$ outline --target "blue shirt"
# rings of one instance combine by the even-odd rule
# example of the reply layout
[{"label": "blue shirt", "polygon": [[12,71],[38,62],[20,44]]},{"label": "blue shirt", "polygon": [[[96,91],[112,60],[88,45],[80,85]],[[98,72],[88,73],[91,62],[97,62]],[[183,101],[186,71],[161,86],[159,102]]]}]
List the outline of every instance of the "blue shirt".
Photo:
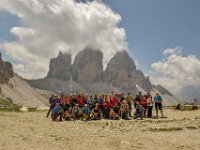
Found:
[{"label": "blue shirt", "polygon": [[155,102],[160,103],[161,103],[162,99],[162,97],[160,96],[155,96],[154,98]]},{"label": "blue shirt", "polygon": [[83,114],[89,114],[90,113],[90,109],[88,108],[84,108],[83,106],[82,110]]},{"label": "blue shirt", "polygon": [[62,107],[60,106],[55,106],[53,110],[54,113],[58,114],[62,111]]}]

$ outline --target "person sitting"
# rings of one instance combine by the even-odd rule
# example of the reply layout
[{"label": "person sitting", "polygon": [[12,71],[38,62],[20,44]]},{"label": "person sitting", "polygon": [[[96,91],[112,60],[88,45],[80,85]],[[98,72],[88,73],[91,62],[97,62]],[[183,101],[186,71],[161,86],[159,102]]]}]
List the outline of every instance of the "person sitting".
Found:
[{"label": "person sitting", "polygon": [[79,104],[76,104],[72,109],[72,117],[74,121],[77,119],[81,118],[83,114],[81,108],[80,110]]},{"label": "person sitting", "polygon": [[71,105],[66,98],[64,102],[63,102],[61,106],[62,106],[63,110],[63,118],[66,120],[71,120]]},{"label": "person sitting", "polygon": [[97,103],[95,103],[95,106],[92,110],[90,116],[92,120],[99,120],[100,118],[100,111],[99,104]]},{"label": "person sitting", "polygon": [[61,107],[59,102],[57,103],[56,104],[56,105],[53,109],[53,113],[52,120],[55,121],[58,119],[59,116],[59,121],[62,121],[63,111],[62,107]]},{"label": "person sitting", "polygon": [[123,99],[122,104],[120,109],[122,114],[122,119],[126,120],[130,120],[130,118],[128,116],[129,111],[129,107],[126,100],[124,100]]},{"label": "person sitting", "polygon": [[180,103],[176,106],[176,110],[181,110],[181,104]]},{"label": "person sitting", "polygon": [[140,118],[142,121],[143,117],[143,112],[144,108],[143,107],[138,100],[137,102],[136,100],[136,110],[134,116],[135,120],[136,119]]},{"label": "person sitting", "polygon": [[116,112],[116,108],[115,111],[113,106],[112,108],[110,108],[109,116],[111,119],[115,119],[118,120],[119,118],[118,112],[117,114]]},{"label": "person sitting", "polygon": [[195,110],[199,109],[198,108],[197,104],[197,100],[196,97],[193,103],[192,109]]},{"label": "person sitting", "polygon": [[82,119],[84,121],[88,121],[90,118],[90,109],[89,109],[87,104],[86,103],[82,109],[83,116]]}]

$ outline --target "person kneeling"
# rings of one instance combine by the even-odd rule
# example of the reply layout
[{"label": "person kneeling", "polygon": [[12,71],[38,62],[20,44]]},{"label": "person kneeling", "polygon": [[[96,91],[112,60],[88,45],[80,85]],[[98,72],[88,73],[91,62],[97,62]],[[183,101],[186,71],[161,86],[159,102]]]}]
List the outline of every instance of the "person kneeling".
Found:
[{"label": "person kneeling", "polygon": [[81,118],[83,114],[81,108],[80,110],[79,104],[77,104],[73,107],[72,111],[72,115],[74,122],[76,119],[80,119]]},{"label": "person kneeling", "polygon": [[127,103],[127,101],[123,100],[121,107],[122,119],[126,120],[130,120],[130,118],[128,116],[129,111],[129,107]]},{"label": "person kneeling", "polygon": [[82,109],[83,116],[82,119],[84,121],[88,121],[90,118],[90,109],[89,109],[87,104],[86,103]]},{"label": "person kneeling", "polygon": [[97,103],[95,103],[95,107],[93,108],[91,112],[90,117],[92,120],[100,120],[100,111],[99,104]]},{"label": "person kneeling", "polygon": [[117,107],[113,107],[115,108],[111,108],[109,113],[110,113],[109,117],[112,119],[114,119],[118,120],[119,119],[118,112],[119,112]]},{"label": "person kneeling", "polygon": [[136,101],[136,111],[134,115],[135,120],[136,119],[140,118],[142,121],[143,117],[144,109],[142,105],[141,106],[140,102]]},{"label": "person kneeling", "polygon": [[55,121],[58,119],[59,116],[59,121],[62,121],[63,111],[63,110],[59,103],[56,103],[56,105],[53,110],[53,113],[52,120]]}]

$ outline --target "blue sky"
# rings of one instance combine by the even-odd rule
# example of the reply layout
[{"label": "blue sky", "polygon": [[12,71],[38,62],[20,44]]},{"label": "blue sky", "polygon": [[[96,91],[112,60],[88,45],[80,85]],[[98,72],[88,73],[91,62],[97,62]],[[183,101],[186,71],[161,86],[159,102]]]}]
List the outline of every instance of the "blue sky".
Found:
[{"label": "blue sky", "polygon": [[[132,56],[138,63],[140,69],[147,73],[150,69],[151,64],[158,61],[162,58],[162,51],[167,48],[172,48],[178,46],[183,47],[183,54],[187,55],[190,54],[195,54],[199,59],[200,57],[200,0],[123,0],[123,2],[120,0],[103,0],[104,4],[105,3],[116,12],[121,15],[122,19],[119,26],[123,27],[126,31],[128,45]],[[10,29],[16,26],[20,26],[20,20],[15,16],[5,12],[0,12],[0,41],[8,41],[15,40],[15,36],[10,33]]]},{"label": "blue sky", "polygon": [[102,0],[107,4],[115,11],[121,15],[122,19],[120,26],[126,29],[128,45],[132,55],[134,59],[138,60],[139,66],[143,71],[148,72],[152,63],[157,61],[162,58],[162,51],[167,48],[172,48],[178,46],[183,47],[183,54],[187,55],[190,54],[196,54],[200,59],[200,1],[198,0],[122,0],[106,0]]}]

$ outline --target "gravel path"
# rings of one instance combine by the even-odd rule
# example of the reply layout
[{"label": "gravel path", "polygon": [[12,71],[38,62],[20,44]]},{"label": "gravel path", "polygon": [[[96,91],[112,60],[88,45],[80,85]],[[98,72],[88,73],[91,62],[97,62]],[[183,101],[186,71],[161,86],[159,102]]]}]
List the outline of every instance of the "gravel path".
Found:
[{"label": "gravel path", "polygon": [[128,121],[118,120],[119,121],[107,120],[85,122],[79,121],[52,122],[50,118],[45,118],[47,112],[10,113],[0,112],[0,150],[61,150],[81,150],[85,149],[104,150],[132,149],[159,150],[200,150],[200,111],[185,111],[185,112],[170,110],[166,110],[164,111],[168,118],[164,119],[145,119],[141,121],[132,120]]}]

